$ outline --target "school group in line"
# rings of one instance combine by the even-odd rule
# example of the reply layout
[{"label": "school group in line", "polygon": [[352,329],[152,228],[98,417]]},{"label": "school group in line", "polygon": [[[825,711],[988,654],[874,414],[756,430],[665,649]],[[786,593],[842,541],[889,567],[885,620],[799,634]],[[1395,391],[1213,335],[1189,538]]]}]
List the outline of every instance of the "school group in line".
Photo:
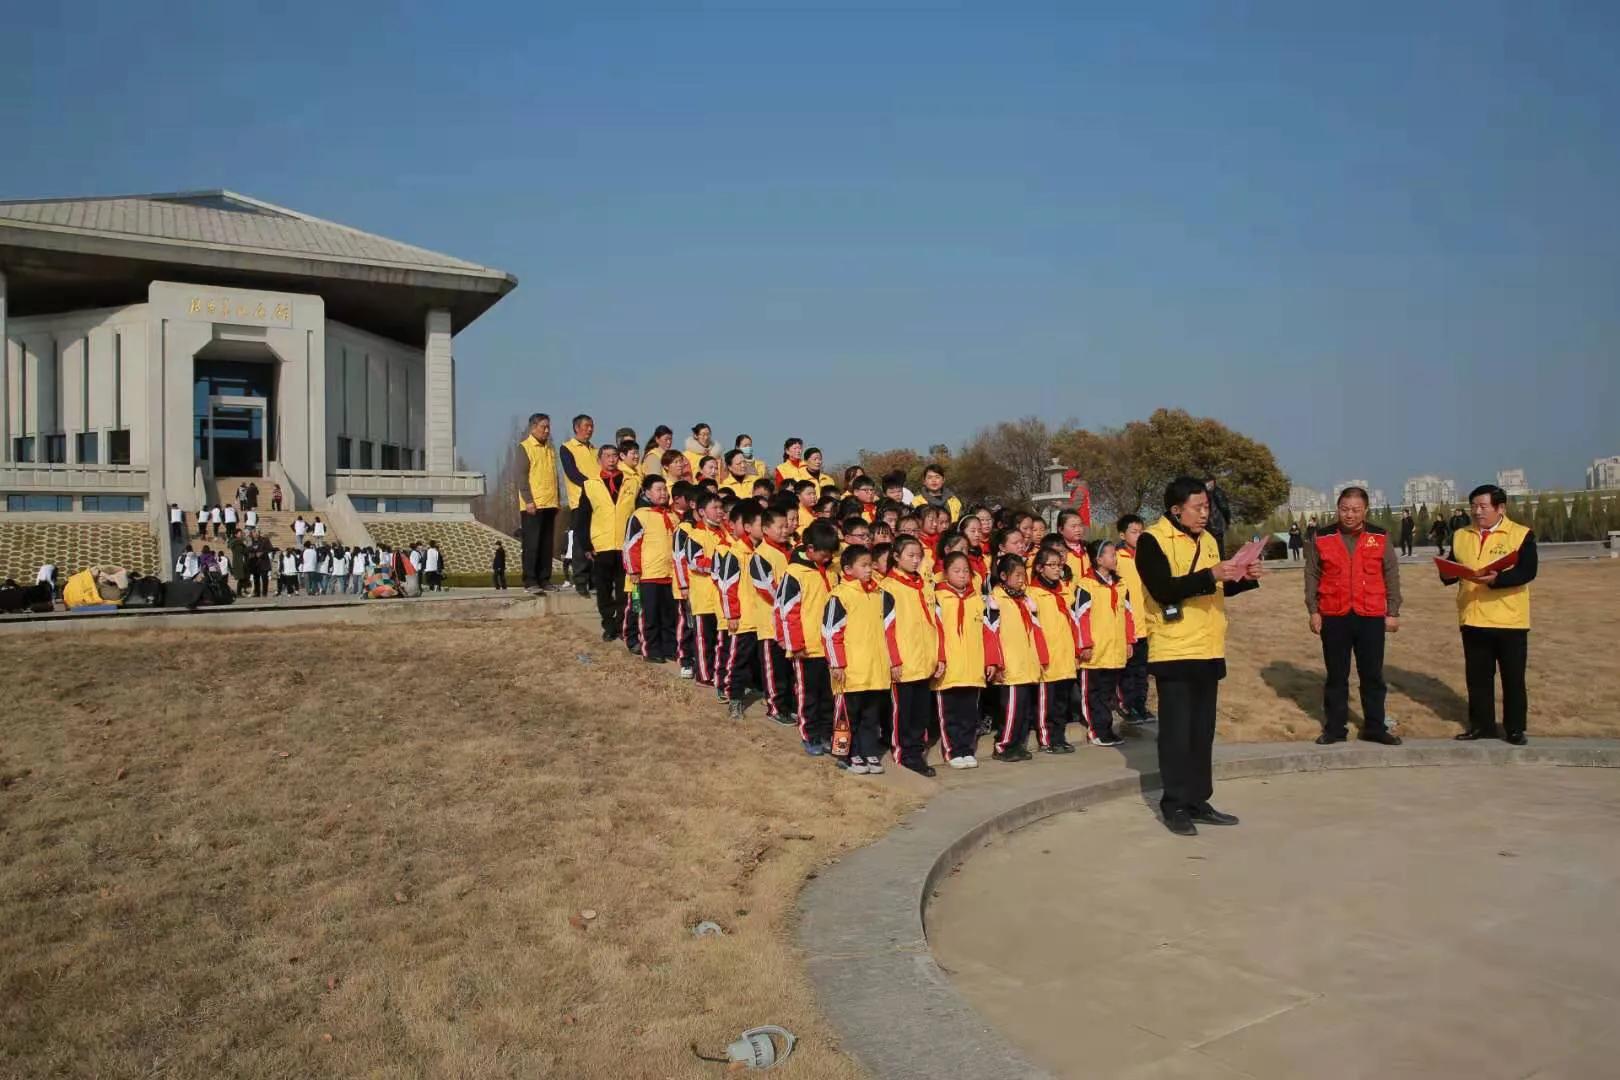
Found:
[{"label": "school group in line", "polygon": [[[582,416],[561,453],[572,506],[588,515],[588,535],[574,541],[591,552],[589,590],[596,594],[604,641],[619,640],[650,664],[676,663],[680,675],[712,688],[733,719],[757,700],[776,723],[796,726],[805,750],[857,774],[881,773],[886,753],[899,765],[933,777],[927,751],[936,742],[951,768],[977,768],[980,736],[992,733],[996,761],[1028,761],[1031,733],[1040,753],[1072,753],[1070,730],[1101,746],[1120,744],[1114,721],[1148,723],[1145,613],[1133,553],[1144,523],[1133,515],[1118,521],[1119,540],[1085,542],[1081,516],[1064,510],[1053,532],[1028,511],[966,506],[947,488],[943,467],[927,466],[921,493],[911,493],[900,474],[874,479],[855,467],[839,481],[821,472],[821,453],[794,437],[770,475],[741,448],[710,454],[701,424],[685,452],[668,449],[669,429],[659,428],[647,460],[633,437],[593,448]],[[520,502],[530,515],[548,494],[544,475],[556,467],[532,436],[525,440],[532,476]],[[525,585],[538,577],[525,544]]]}]

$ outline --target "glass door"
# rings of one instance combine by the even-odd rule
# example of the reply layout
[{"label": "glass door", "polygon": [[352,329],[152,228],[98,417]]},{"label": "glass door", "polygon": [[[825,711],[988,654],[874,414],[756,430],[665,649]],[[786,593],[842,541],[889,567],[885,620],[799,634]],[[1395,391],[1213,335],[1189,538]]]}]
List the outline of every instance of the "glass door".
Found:
[{"label": "glass door", "polygon": [[266,474],[267,451],[265,413],[265,404],[247,399],[214,399],[210,403],[207,430],[209,444],[208,453],[213,477],[248,477],[263,478]]}]

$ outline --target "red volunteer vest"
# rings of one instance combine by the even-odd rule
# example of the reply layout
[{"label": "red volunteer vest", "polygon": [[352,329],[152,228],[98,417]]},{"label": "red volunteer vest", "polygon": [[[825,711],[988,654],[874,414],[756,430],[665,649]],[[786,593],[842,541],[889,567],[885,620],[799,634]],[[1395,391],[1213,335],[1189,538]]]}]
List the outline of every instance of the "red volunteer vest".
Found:
[{"label": "red volunteer vest", "polygon": [[1372,617],[1387,616],[1387,596],[1382,570],[1382,565],[1388,541],[1387,535],[1366,530],[1357,539],[1353,555],[1347,550],[1340,530],[1334,529],[1314,537],[1321,568],[1321,576],[1318,588],[1318,612],[1324,616],[1340,616],[1352,613]]}]

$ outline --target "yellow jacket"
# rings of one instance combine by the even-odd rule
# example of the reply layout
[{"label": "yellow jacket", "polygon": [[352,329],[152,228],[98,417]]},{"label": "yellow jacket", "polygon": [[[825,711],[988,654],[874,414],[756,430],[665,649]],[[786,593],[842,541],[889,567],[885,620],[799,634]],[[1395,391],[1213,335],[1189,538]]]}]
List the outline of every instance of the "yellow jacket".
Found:
[{"label": "yellow jacket", "polygon": [[675,582],[674,530],[679,523],[678,515],[666,508],[642,507],[634,510],[629,520],[623,545],[624,564],[627,575],[639,575],[641,581],[654,584]]},{"label": "yellow jacket", "polygon": [[[945,494],[943,501],[943,507],[949,514],[949,520],[953,523],[958,522],[962,509],[962,501],[953,494]],[[915,495],[912,504],[913,508],[922,508],[930,503],[925,493]]]},{"label": "yellow jacket", "polygon": [[753,559],[758,560],[761,566],[750,563],[752,570],[750,576],[754,583],[756,595],[769,612],[769,630],[758,635],[763,639],[781,640],[777,595],[792,556],[792,548],[779,546],[766,538],[755,551]]},{"label": "yellow jacket", "polygon": [[[1460,625],[1483,628],[1530,629],[1530,592],[1528,583],[1495,588],[1475,582],[1464,580],[1458,582],[1457,601]],[[1480,530],[1472,524],[1454,534],[1452,559],[1472,569],[1478,569],[1520,550],[1530,532],[1528,528],[1504,516],[1483,542]]]},{"label": "yellow jacket", "polygon": [[837,573],[831,566],[817,568],[802,552],[795,554],[782,579],[778,595],[777,608],[781,644],[789,653],[802,651],[811,657],[822,658],[826,656],[825,645],[821,632],[827,602],[837,582]]},{"label": "yellow jacket", "polygon": [[1117,578],[1112,582],[1103,582],[1095,570],[1080,581],[1080,590],[1076,599],[1075,613],[1080,649],[1089,647],[1093,650],[1091,658],[1079,666],[1086,669],[1115,669],[1124,667],[1128,658],[1126,646],[1136,643],[1133,607],[1127,586]]},{"label": "yellow jacket", "polygon": [[984,673],[987,666],[999,666],[1000,659],[998,645],[994,633],[987,627],[985,602],[980,592],[970,586],[966,593],[958,593],[943,583],[934,590],[938,617],[944,646],[946,670],[940,679],[934,681],[934,689],[943,690],[964,687],[983,687],[985,683]]},{"label": "yellow jacket", "polygon": [[891,686],[890,667],[901,662],[892,637],[895,614],[894,597],[874,584],[847,579],[833,588],[825,609],[822,632],[829,667],[844,670],[843,692],[889,690]]},{"label": "yellow jacket", "polygon": [[[1223,659],[1227,622],[1224,610],[1224,588],[1218,582],[1213,593],[1185,598],[1179,604],[1183,618],[1172,622],[1164,622],[1162,605],[1144,588],[1144,606],[1155,626],[1149,641],[1149,661],[1154,663],[1181,660]],[[1195,538],[1179,529],[1169,515],[1164,515],[1143,533],[1144,540],[1151,536],[1168,560],[1172,577],[1184,576],[1196,570],[1212,569],[1221,559],[1214,536],[1205,530]]]},{"label": "yellow jacket", "polygon": [[582,484],[569,473],[569,466],[580,476],[587,480],[600,474],[596,448],[575,438],[570,438],[562,444],[561,451],[565,458],[564,462],[565,486],[571,508],[582,506]]},{"label": "yellow jacket", "polygon": [[785,459],[774,468],[773,481],[778,490],[784,480],[802,481],[810,478],[807,470],[801,462],[797,464]]},{"label": "yellow jacket", "polygon": [[559,508],[557,471],[558,467],[555,449],[549,443],[541,444],[530,434],[520,441],[520,445],[526,457],[528,466],[526,480],[518,498],[520,511],[526,502],[532,501],[537,509]]},{"label": "yellow jacket", "polygon": [[734,478],[727,472],[724,479],[719,483],[720,492],[730,492],[740,499],[748,499],[753,497],[753,488],[759,477],[753,476],[746,476],[740,479]]},{"label": "yellow jacket", "polygon": [[590,539],[592,550],[598,553],[612,552],[621,550],[640,487],[639,477],[633,474],[627,476],[621,473],[617,500],[611,494],[599,471],[583,485],[582,497],[590,503]]},{"label": "yellow jacket", "polygon": [[930,586],[920,575],[911,576],[896,567],[885,579],[881,587],[895,599],[895,638],[901,658],[902,671],[901,682],[909,682],[932,679],[936,665],[945,661],[945,644],[940,628],[937,608]]},{"label": "yellow jacket", "polygon": [[737,633],[752,633],[762,640],[775,638],[774,584],[770,563],[760,556],[749,538],[744,535],[735,538],[725,547],[717,563],[716,582],[720,590],[722,618],[738,620]]},{"label": "yellow jacket", "polygon": [[71,610],[76,607],[109,604],[120,604],[122,600],[110,601],[102,598],[98,589],[95,574],[92,569],[86,569],[69,577],[64,585],[63,600],[66,607]]},{"label": "yellow jacket", "polygon": [[1041,681],[1051,683],[1075,679],[1077,674],[1078,628],[1074,623],[1068,585],[1062,583],[1056,588],[1049,588],[1038,581],[1028,589],[1026,595],[1034,600],[1040,624],[1047,638],[1048,658],[1042,668]]},{"label": "yellow jacket", "polygon": [[986,616],[997,638],[998,651],[1002,659],[1002,682],[1008,685],[1034,684],[1042,681],[1042,672],[1049,660],[1047,641],[1034,604],[1027,594],[1014,597],[1007,593],[1002,585],[993,588]]},{"label": "yellow jacket", "polygon": [[716,562],[728,539],[724,525],[713,529],[702,523],[683,523],[677,542],[684,542],[686,567],[689,577],[689,592],[693,614],[698,615],[719,615],[721,611],[719,589],[715,576]]},{"label": "yellow jacket", "polygon": [[1143,584],[1136,563],[1134,551],[1121,544],[1117,550],[1117,575],[1124,584],[1131,606],[1135,631],[1139,641],[1148,637],[1151,632],[1151,620],[1145,608]]}]

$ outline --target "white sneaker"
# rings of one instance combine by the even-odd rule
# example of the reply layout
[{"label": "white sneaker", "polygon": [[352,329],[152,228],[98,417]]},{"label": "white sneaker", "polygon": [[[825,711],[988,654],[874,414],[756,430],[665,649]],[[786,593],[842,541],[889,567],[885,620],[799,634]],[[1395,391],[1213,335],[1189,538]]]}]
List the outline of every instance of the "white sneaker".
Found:
[{"label": "white sneaker", "polygon": [[973,766],[970,763],[971,759],[965,756],[958,756],[960,757],[951,758],[948,763],[951,768],[956,769],[967,769]]},{"label": "white sneaker", "polygon": [[882,774],[884,770],[881,757],[869,757],[865,759],[866,761],[866,770],[868,774]]},{"label": "white sneaker", "polygon": [[688,666],[680,668],[679,677],[683,679],[694,679],[694,668]]},{"label": "white sneaker", "polygon": [[968,755],[963,759],[966,763],[965,768],[970,768],[970,769],[979,767],[979,763],[974,755]]},{"label": "white sneaker", "polygon": [[864,758],[858,757],[851,757],[847,771],[853,774],[862,775],[868,774],[869,770]]}]

